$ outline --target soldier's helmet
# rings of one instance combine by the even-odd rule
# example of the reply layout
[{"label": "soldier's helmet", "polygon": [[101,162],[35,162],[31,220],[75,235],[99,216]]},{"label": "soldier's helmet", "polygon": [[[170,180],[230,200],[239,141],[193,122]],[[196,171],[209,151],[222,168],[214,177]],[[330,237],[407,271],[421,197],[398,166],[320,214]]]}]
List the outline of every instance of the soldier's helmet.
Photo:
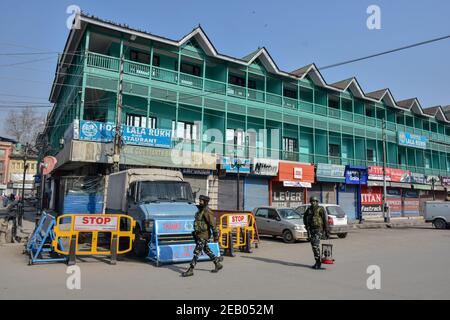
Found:
[{"label": "soldier's helmet", "polygon": [[316,196],[312,196],[311,198],[310,196],[310,203],[315,202],[319,202],[319,200]]},{"label": "soldier's helmet", "polygon": [[200,195],[199,198],[199,200],[203,200],[204,202],[209,203],[210,199],[209,197],[204,195]]}]

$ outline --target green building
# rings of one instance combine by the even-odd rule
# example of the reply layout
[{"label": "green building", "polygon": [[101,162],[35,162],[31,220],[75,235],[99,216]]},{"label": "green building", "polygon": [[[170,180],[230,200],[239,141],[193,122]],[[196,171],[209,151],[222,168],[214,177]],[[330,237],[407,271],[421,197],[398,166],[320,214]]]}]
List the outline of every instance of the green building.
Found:
[{"label": "green building", "polygon": [[[450,176],[450,123],[442,107],[424,109],[417,98],[397,102],[388,88],[365,94],[355,78],[327,85],[314,63],[290,72],[280,70],[264,47],[242,58],[229,57],[218,52],[200,26],[179,40],[173,40],[83,14],[76,17],[79,27],[70,31],[63,53],[59,59],[50,98],[54,106],[48,117],[46,129],[42,136],[48,143],[47,153],[58,158],[58,165],[52,176],[106,174],[110,170],[112,161],[111,143],[80,139],[81,124],[87,121],[115,124],[119,87],[122,87],[122,125],[173,130],[172,145],[192,151],[181,163],[170,159],[170,149],[126,144],[122,147],[120,160],[122,167],[147,166],[182,168],[192,184],[213,197],[215,205],[220,207],[221,188],[219,182],[229,180],[230,190],[233,177],[217,177],[215,163],[211,163],[211,158],[236,157],[246,159],[268,158],[301,163],[364,166],[383,166],[383,120],[385,120],[387,147],[387,166],[427,176]],[[399,133],[411,134],[426,140],[426,145],[418,148],[399,143]],[[249,181],[258,178],[249,174]],[[272,200],[266,191],[267,202]],[[320,185],[313,182],[312,189]],[[335,189],[342,187],[336,182]]]}]

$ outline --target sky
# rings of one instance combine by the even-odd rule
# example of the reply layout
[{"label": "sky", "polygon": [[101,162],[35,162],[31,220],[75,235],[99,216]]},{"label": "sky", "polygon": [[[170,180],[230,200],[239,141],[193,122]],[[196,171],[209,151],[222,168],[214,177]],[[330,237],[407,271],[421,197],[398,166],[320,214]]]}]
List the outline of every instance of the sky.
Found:
[{"label": "sky", "polygon": [[[241,58],[261,46],[265,46],[282,71],[292,71],[313,62],[319,67],[353,59],[450,34],[450,0],[410,1],[401,0],[389,1],[380,0],[304,1],[283,0],[273,1],[235,0],[219,1],[215,0],[127,1],[85,1],[45,0],[37,1],[3,0],[0,22],[0,135],[7,135],[4,129],[4,119],[9,110],[4,107],[30,104],[37,105],[47,105],[56,65],[57,53],[37,55],[4,55],[13,53],[62,52],[69,31],[65,24],[70,15],[66,11],[68,6],[74,4],[90,14],[173,39],[179,39],[200,24],[220,53]],[[423,106],[450,105],[450,38],[442,41],[363,61],[324,70],[322,74],[328,84],[355,76],[365,93],[389,87],[396,101],[417,97]],[[366,11],[370,5],[378,5],[381,11],[381,30],[368,30],[366,23],[369,15]],[[46,114],[49,109],[39,108],[39,112]]]}]

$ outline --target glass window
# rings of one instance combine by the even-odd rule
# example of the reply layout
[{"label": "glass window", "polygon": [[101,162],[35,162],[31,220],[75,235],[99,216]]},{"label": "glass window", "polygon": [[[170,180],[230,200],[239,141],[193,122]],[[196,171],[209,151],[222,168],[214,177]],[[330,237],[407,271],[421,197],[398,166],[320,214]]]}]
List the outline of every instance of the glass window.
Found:
[{"label": "glass window", "polygon": [[4,149],[0,149],[0,157],[4,157],[5,153],[5,150]]},{"label": "glass window", "polygon": [[335,109],[339,109],[339,97],[338,97],[334,95],[329,94],[328,97],[328,107],[331,108]]},{"label": "glass window", "polygon": [[133,61],[140,63],[146,64],[150,64],[150,55],[146,53],[140,52],[135,50],[131,50],[130,55],[130,60]]},{"label": "glass window", "polygon": [[284,137],[283,140],[283,150],[289,152],[296,152],[297,150],[297,139]]},{"label": "glass window", "polygon": [[191,140],[199,140],[199,124],[197,123],[192,123],[179,121],[175,127],[175,121],[172,121],[172,126],[173,134],[175,138]]},{"label": "glass window", "polygon": [[278,211],[282,218],[285,219],[289,220],[292,219],[298,219],[302,218],[298,212],[292,209],[279,209]]},{"label": "glass window", "polygon": [[245,78],[240,77],[232,75],[229,75],[229,79],[228,80],[229,84],[235,85],[243,87],[247,86],[245,84]]},{"label": "glass window", "polygon": [[346,214],[345,213],[341,208],[342,207],[336,206],[330,206],[326,208],[328,209],[327,210],[329,215],[336,216],[337,218],[341,218],[345,217]]},{"label": "glass window", "polygon": [[367,149],[367,160],[370,161],[376,161],[375,158],[374,153],[375,155],[374,150],[370,149]]},{"label": "glass window", "polygon": [[139,188],[140,192],[139,197],[139,201],[144,202],[173,201],[188,202],[194,202],[191,188],[189,184],[185,182],[163,181],[144,181],[146,182],[141,182]]},{"label": "glass window", "polygon": [[312,103],[313,101],[313,90],[308,88],[300,87],[300,99],[304,101]]},{"label": "glass window", "polygon": [[181,63],[181,72],[184,73],[193,75],[199,77],[201,76],[201,70],[199,66],[192,65],[187,63]]},{"label": "glass window", "polygon": [[258,209],[255,215],[258,217],[267,218],[268,218],[268,209],[266,208],[260,208],[262,209]]},{"label": "glass window", "polygon": [[295,90],[290,89],[286,88],[284,88],[283,91],[283,95],[286,97],[294,99],[297,99],[297,91]]},{"label": "glass window", "polygon": [[2,162],[0,162],[0,171],[3,171],[4,169],[4,163]]},{"label": "glass window", "polygon": [[303,215],[306,211],[308,207],[309,206],[301,206],[295,209],[302,217]]},{"label": "glass window", "polygon": [[276,220],[279,216],[276,210],[272,209],[269,209],[268,212],[268,218],[274,220]]},{"label": "glass window", "polygon": [[126,116],[126,125],[128,126],[141,127],[145,128],[146,127],[153,129],[156,129],[156,118],[150,117],[149,116],[148,126],[146,126],[146,121],[147,117],[142,115],[131,114],[127,113]]},{"label": "glass window", "polygon": [[243,130],[237,129],[227,129],[226,132],[226,143],[232,145],[234,145],[236,147],[240,147],[245,145],[245,136]]},{"label": "glass window", "polygon": [[340,157],[340,146],[335,144],[329,144],[329,155],[335,157]]}]

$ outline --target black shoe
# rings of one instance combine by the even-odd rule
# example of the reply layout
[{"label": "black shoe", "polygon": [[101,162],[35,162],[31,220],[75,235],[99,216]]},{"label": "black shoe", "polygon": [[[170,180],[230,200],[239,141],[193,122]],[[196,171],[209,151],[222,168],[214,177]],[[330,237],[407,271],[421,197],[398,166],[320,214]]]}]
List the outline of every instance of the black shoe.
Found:
[{"label": "black shoe", "polygon": [[194,275],[193,270],[195,268],[189,267],[190,268],[186,271],[182,273],[182,277],[187,277],[192,276]]},{"label": "black shoe", "polygon": [[223,268],[223,266],[219,261],[218,259],[214,261],[215,267],[215,269],[211,270],[212,273],[216,273]]},{"label": "black shoe", "polygon": [[319,259],[316,259],[316,263],[311,267],[316,270],[320,269],[321,265],[321,263]]}]

